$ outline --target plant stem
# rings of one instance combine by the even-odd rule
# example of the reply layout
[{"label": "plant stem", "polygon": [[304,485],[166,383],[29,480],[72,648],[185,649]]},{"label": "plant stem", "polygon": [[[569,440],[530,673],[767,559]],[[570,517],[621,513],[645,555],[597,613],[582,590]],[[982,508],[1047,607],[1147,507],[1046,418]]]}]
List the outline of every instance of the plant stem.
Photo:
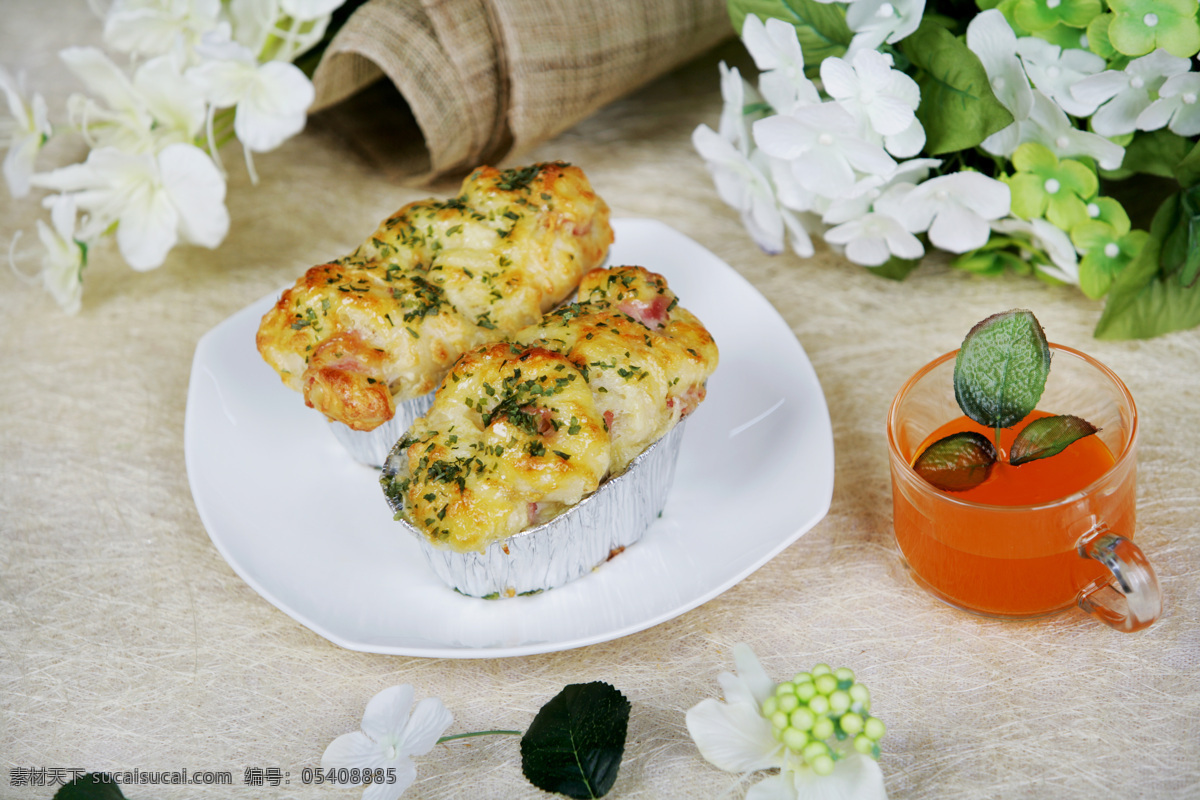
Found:
[{"label": "plant stem", "polygon": [[500,734],[521,735],[522,731],[508,730],[489,730],[482,731],[463,733],[444,736],[438,739],[436,743],[442,743],[453,740],[487,735]]}]

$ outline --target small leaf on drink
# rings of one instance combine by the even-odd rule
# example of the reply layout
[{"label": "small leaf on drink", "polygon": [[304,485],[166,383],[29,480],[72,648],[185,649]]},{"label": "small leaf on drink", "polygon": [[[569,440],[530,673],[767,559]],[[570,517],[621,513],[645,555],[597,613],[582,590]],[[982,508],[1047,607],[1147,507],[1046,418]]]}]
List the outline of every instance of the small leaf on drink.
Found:
[{"label": "small leaf on drink", "polygon": [[1034,409],[1044,390],[1050,367],[1051,354],[1043,329],[1031,311],[1015,309],[988,317],[973,327],[964,340],[956,360],[954,375],[955,396],[960,407],[967,416],[982,425],[996,429],[1009,427],[1021,421]]},{"label": "small leaf on drink", "polygon": [[1098,432],[1098,428],[1080,417],[1069,415],[1061,415],[1040,418],[1029,423],[1017,436],[1009,449],[1009,461],[1014,467],[1031,461],[1056,455],[1074,442]]},{"label": "small leaf on drink", "polygon": [[977,486],[987,479],[996,460],[996,450],[986,437],[976,432],[960,432],[945,437],[933,443],[920,454],[913,465],[915,471],[934,486],[945,491],[962,491]]}]

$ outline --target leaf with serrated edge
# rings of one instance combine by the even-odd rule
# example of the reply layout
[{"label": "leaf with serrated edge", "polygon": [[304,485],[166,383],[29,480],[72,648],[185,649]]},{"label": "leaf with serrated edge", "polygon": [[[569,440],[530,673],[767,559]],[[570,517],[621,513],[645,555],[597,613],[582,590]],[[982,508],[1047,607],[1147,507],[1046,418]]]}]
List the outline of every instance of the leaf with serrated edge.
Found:
[{"label": "leaf with serrated edge", "polygon": [[1074,442],[1096,433],[1099,429],[1080,417],[1069,415],[1061,415],[1040,418],[1029,423],[1016,437],[1009,449],[1009,464],[1016,466],[1035,460],[1056,455]]},{"label": "leaf with serrated edge", "polygon": [[630,706],[629,701],[616,689],[607,683],[570,684],[542,707],[521,740],[522,769],[527,779],[537,788],[583,800],[605,796],[615,782],[624,749]]},{"label": "leaf with serrated edge", "polygon": [[987,318],[974,326],[965,338],[957,357],[954,372],[955,396],[959,406],[968,417],[984,426],[997,429],[1011,427],[1033,411],[1044,390],[1050,367],[1051,355],[1044,332],[1034,315],[1029,310],[1013,309]]},{"label": "leaf with serrated edge", "polygon": [[936,441],[924,450],[913,463],[914,470],[923,478],[936,487],[945,491],[963,491],[977,486],[986,480],[996,460],[996,451],[991,442],[980,433],[968,431],[952,434]]}]

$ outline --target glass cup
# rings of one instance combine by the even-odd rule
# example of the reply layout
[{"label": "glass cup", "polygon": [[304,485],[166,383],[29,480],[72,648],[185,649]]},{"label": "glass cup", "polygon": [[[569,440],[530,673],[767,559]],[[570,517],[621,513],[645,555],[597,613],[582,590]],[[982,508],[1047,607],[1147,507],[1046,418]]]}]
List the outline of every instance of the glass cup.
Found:
[{"label": "glass cup", "polygon": [[958,608],[990,617],[1029,618],[1051,614],[1076,605],[1119,631],[1137,631],[1153,623],[1161,613],[1162,602],[1156,575],[1140,549],[1131,541],[1135,526],[1137,416],[1134,400],[1122,381],[1103,364],[1072,348],[1051,344],[1052,368],[1038,408],[1049,413],[1078,415],[1100,428],[1098,435],[1116,460],[1102,476],[1084,489],[1056,500],[1035,505],[1007,506],[970,502],[937,489],[917,474],[911,465],[920,446],[933,431],[962,414],[954,397],[953,374],[957,351],[943,355],[918,371],[897,394],[887,418],[896,541],[903,559],[916,581],[939,599]]}]

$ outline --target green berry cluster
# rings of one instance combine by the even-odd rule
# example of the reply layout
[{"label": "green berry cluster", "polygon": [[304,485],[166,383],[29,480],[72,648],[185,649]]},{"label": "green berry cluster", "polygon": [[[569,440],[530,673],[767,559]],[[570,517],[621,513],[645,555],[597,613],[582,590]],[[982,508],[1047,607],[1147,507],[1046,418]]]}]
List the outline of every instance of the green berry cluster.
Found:
[{"label": "green berry cluster", "polygon": [[819,775],[828,775],[833,771],[836,760],[849,750],[844,743],[850,742],[854,751],[879,759],[879,741],[886,732],[884,722],[870,715],[870,694],[866,686],[856,682],[854,672],[847,668],[831,669],[827,664],[819,663],[808,672],[797,673],[792,680],[777,684],[773,694],[762,703],[761,714],[771,722],[774,735],[788,750],[800,756],[806,765]]}]

